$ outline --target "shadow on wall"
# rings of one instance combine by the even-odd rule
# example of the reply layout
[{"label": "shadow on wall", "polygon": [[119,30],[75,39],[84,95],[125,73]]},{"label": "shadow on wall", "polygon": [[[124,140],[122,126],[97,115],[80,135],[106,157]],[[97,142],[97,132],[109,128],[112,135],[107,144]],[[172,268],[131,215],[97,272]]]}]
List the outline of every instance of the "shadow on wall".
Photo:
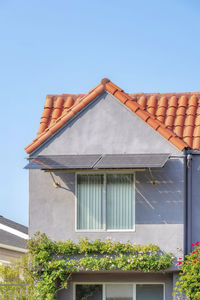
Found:
[{"label": "shadow on wall", "polygon": [[[136,194],[136,224],[183,224],[184,191],[183,174],[183,163],[181,159],[171,159],[166,164],[164,168],[151,170],[141,171],[136,173],[136,182],[135,186]],[[60,184],[60,188],[72,193],[75,195],[75,174],[73,173],[55,172],[55,178]],[[67,200],[67,193],[66,195],[66,202]]]},{"label": "shadow on wall", "polygon": [[184,191],[183,172],[183,164],[182,160],[178,159],[172,159],[167,162],[164,168],[152,170],[147,170],[144,172],[137,172],[136,177],[136,224],[183,224]]}]

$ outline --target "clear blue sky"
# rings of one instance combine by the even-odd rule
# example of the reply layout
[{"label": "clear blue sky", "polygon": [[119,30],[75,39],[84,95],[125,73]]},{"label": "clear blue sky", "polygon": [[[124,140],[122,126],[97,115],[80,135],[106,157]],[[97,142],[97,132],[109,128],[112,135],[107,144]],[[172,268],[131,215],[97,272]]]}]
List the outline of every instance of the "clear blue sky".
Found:
[{"label": "clear blue sky", "polygon": [[173,92],[200,91],[200,0],[169,0],[165,1],[155,0],[122,1],[114,0],[81,0],[77,1],[59,0],[0,0],[0,110],[1,158],[0,181],[0,214],[23,224],[28,225],[28,173],[24,168],[26,155],[24,148],[35,136],[38,128],[46,94],[56,93],[86,93],[97,84],[104,77],[108,77],[127,92]]}]

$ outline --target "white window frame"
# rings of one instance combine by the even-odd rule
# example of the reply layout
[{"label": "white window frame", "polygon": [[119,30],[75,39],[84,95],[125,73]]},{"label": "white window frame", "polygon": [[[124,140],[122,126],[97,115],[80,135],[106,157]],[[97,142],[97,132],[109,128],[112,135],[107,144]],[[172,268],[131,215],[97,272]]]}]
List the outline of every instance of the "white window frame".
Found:
[{"label": "white window frame", "polygon": [[102,300],[106,300],[106,285],[117,285],[121,284],[132,285],[133,287],[133,300],[137,300],[136,297],[136,286],[139,285],[144,284],[149,285],[147,284],[158,285],[163,285],[163,300],[165,300],[165,282],[152,282],[146,281],[148,282],[73,282],[73,300],[76,300],[76,285],[102,285]]},{"label": "white window frame", "polygon": [[[136,173],[137,172],[125,170],[127,171],[115,171],[107,170],[109,171],[89,172],[76,172],[75,175],[75,232],[135,232],[136,205],[135,196],[135,179]],[[134,219],[133,229],[116,229],[109,230],[111,229],[106,229],[106,175],[108,174],[129,174],[133,175],[133,195],[134,207],[134,211],[133,215]],[[95,230],[89,229],[79,229],[77,228],[78,220],[77,216],[78,212],[78,197],[77,199],[78,194],[77,181],[77,176],[80,175],[104,175],[103,185],[104,211],[104,216],[103,229],[93,229]]]}]

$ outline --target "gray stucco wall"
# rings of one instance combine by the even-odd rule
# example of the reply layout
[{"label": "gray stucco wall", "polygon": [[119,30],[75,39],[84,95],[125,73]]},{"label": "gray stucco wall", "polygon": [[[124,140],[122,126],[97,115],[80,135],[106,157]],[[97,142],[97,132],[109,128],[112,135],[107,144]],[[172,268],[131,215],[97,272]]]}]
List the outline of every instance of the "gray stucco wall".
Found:
[{"label": "gray stucco wall", "polygon": [[173,277],[172,273],[162,274],[163,273],[155,274],[145,274],[126,272],[128,273],[101,273],[93,274],[95,273],[89,274],[73,274],[72,279],[68,289],[60,291],[57,298],[59,300],[74,300],[73,295],[73,287],[74,283],[84,282],[89,283],[95,282],[104,283],[114,282],[125,283],[123,282],[130,283],[163,283],[165,288],[165,300],[172,300],[173,284]]},{"label": "gray stucco wall", "polygon": [[[70,173],[58,172],[54,173],[55,180],[59,183],[61,187],[55,188],[51,177],[49,173],[39,170],[30,170],[30,222],[29,233],[31,236],[37,231],[44,232],[53,239],[60,240],[72,239],[76,241],[81,237],[87,237],[91,239],[101,238],[104,239],[109,236],[116,240],[119,240],[124,242],[129,240],[135,243],[147,244],[151,243],[159,245],[163,250],[172,252],[178,256],[182,255],[180,249],[183,249],[183,166],[182,159],[172,159],[167,162],[164,168],[152,171],[152,175],[147,171],[142,171],[136,172],[136,227],[135,232],[75,232],[75,173]],[[152,184],[152,176],[156,182],[156,186]]]},{"label": "gray stucco wall", "polygon": [[200,155],[193,155],[192,158],[191,166],[192,170],[192,194],[191,192],[192,200],[192,214],[191,218],[192,224],[192,235],[191,239],[192,243],[195,243],[196,241],[200,241]]},{"label": "gray stucco wall", "polygon": [[43,146],[34,153],[34,155],[38,154],[47,155],[72,154],[99,154],[148,153],[170,153],[175,155],[180,154],[180,151],[176,148],[146,123],[138,117],[123,104],[111,95],[105,92],[93,102],[84,110],[79,114]]}]

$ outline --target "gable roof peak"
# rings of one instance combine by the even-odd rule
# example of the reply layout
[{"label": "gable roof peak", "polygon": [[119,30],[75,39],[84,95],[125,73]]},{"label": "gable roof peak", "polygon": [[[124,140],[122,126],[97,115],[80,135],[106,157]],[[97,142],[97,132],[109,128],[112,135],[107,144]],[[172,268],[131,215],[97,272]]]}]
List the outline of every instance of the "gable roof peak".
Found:
[{"label": "gable roof peak", "polygon": [[103,78],[101,81],[101,84],[105,85],[107,83],[111,81],[107,78]]},{"label": "gable roof peak", "polygon": [[[109,93],[129,108],[134,113],[181,151],[185,148],[200,149],[200,130],[193,130],[200,127],[200,92],[192,93],[140,93],[130,94],[126,93],[119,87],[112,82],[107,78],[103,78],[100,83],[86,94],[73,94],[47,95],[43,113],[41,119],[40,125],[37,136],[25,149],[27,153],[30,153],[42,144],[54,134],[58,130],[74,117],[79,112],[97,97],[101,95],[105,91]],[[186,128],[189,127],[190,131]]]}]

